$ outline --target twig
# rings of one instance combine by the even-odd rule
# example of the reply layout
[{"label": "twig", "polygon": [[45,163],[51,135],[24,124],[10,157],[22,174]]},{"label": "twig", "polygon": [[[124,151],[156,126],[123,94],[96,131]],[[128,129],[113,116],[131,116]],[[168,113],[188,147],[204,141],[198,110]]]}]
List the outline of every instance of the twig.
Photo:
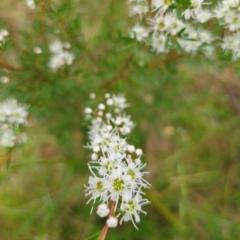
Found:
[{"label": "twig", "polygon": [[105,87],[111,87],[115,86],[119,78],[125,78],[126,75],[125,74],[126,69],[128,68],[132,61],[134,57],[134,54],[130,54],[126,60],[123,65],[120,69],[117,74],[108,81],[107,82],[105,85]]},{"label": "twig", "polygon": [[157,68],[155,67],[161,66],[161,65],[171,61],[173,61],[182,57],[183,57],[183,54],[174,54],[176,55],[172,54],[169,54],[168,57],[162,60],[155,62],[150,63],[148,67],[150,69]]},{"label": "twig", "polygon": [[6,62],[0,61],[0,68],[3,68],[14,71],[22,71],[23,69],[23,68],[19,66],[15,66],[10,64]]},{"label": "twig", "polygon": [[[106,237],[108,232],[108,227],[107,223],[106,223],[103,229],[102,230],[102,231],[99,237],[99,240],[105,240]],[[111,201],[110,206],[110,211],[108,217],[109,218],[112,216],[114,212],[115,202]]]}]

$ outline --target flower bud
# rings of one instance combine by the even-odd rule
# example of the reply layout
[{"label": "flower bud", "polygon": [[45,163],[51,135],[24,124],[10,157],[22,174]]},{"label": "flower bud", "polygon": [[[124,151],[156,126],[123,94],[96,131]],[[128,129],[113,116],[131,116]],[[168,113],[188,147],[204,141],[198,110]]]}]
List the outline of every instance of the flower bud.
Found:
[{"label": "flower bud", "polygon": [[91,156],[91,158],[93,161],[97,161],[98,159],[98,155],[95,153],[94,152]]},{"label": "flower bud", "polygon": [[100,151],[100,147],[98,145],[93,147],[93,151],[96,153]]},{"label": "flower bud", "polygon": [[114,217],[110,217],[106,222],[109,228],[113,228],[117,227],[118,221],[118,219]]},{"label": "flower bud", "polygon": [[110,99],[107,99],[106,103],[108,104],[106,105],[112,106],[114,102],[113,99],[109,98]]},{"label": "flower bud", "polygon": [[87,114],[91,114],[92,113],[92,109],[90,107],[86,107],[84,110],[84,113]]},{"label": "flower bud", "polygon": [[143,153],[141,149],[136,149],[135,153],[136,153],[137,156],[143,155],[141,154]]},{"label": "flower bud", "polygon": [[105,109],[105,105],[101,103],[101,104],[98,105],[98,109],[100,110],[104,110]]},{"label": "flower bud", "polygon": [[128,145],[127,150],[128,151],[131,153],[133,153],[135,151],[135,147],[132,145]]},{"label": "flower bud", "polygon": [[109,214],[110,210],[106,204],[101,204],[98,206],[97,213],[98,215],[103,218],[104,217],[105,217]]}]

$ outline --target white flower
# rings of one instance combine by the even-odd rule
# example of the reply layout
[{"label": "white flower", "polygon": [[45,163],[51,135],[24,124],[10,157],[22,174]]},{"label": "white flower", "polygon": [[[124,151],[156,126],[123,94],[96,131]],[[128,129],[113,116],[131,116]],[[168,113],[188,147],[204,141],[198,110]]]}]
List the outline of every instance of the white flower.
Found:
[{"label": "white flower", "polygon": [[116,158],[121,158],[125,156],[125,153],[128,145],[125,139],[118,138],[120,139],[118,141],[114,141],[109,144],[109,152],[113,154],[115,154]]},{"label": "white flower", "polygon": [[131,16],[135,15],[139,15],[140,18],[147,13],[149,9],[148,10],[148,5],[144,2],[141,4],[136,4],[132,6],[129,7],[129,15]]},{"label": "white flower", "polygon": [[210,11],[204,10],[203,10],[200,8],[199,10],[195,12],[195,19],[197,22],[204,23],[210,20],[213,16],[213,15]]},{"label": "white flower", "polygon": [[96,168],[98,171],[99,175],[106,177],[106,175],[112,174],[110,173],[114,170],[113,169],[117,167],[117,163],[116,158],[114,158],[115,155],[113,154],[106,157],[106,156],[100,158],[100,166]]},{"label": "white flower", "polygon": [[130,105],[126,102],[126,98],[122,95],[120,94],[118,95],[114,95],[112,96],[113,104],[114,107],[122,110],[128,107]]},{"label": "white flower", "polygon": [[167,29],[166,28],[165,16],[158,16],[158,17],[151,19],[147,20],[149,21],[150,29],[155,32],[163,32]]},{"label": "white flower", "polygon": [[130,178],[126,176],[126,173],[124,174],[125,171],[123,166],[118,166],[118,168],[113,170],[108,176],[108,178],[104,179],[104,183],[107,191],[109,193],[109,197],[112,201],[116,202],[116,207],[120,198],[124,199],[127,198],[132,195],[132,190],[130,187]]},{"label": "white flower", "polygon": [[224,23],[225,21],[225,26],[231,31],[235,31],[239,29],[240,27],[240,16],[239,12],[233,12],[232,10],[232,12],[225,16]]},{"label": "white flower", "polygon": [[166,44],[167,42],[167,36],[163,34],[153,34],[152,37],[151,41],[151,45],[155,51],[159,53],[164,52],[162,53],[167,52]]},{"label": "white flower", "polygon": [[[90,136],[91,144],[86,148],[95,148],[95,151],[100,149],[104,152],[105,152],[109,149],[110,145],[111,144],[116,145],[114,144],[120,141],[120,138],[118,134],[116,134],[117,129],[112,129],[114,130],[110,131],[106,128],[107,129],[95,129],[94,131],[90,131]],[[95,132],[96,131],[98,132]]]},{"label": "white flower", "polygon": [[27,112],[26,106],[19,106],[15,109],[14,109],[8,119],[9,122],[15,124],[19,125],[20,124],[26,124]]},{"label": "white flower", "polygon": [[23,125],[27,124],[27,118],[26,120],[27,114],[27,110],[28,106],[19,104],[15,99],[9,99],[11,100],[7,100],[1,103],[0,104],[0,122],[4,122],[14,124],[18,124],[16,125],[23,124]]},{"label": "white flower", "polygon": [[15,145],[16,137],[13,131],[9,126],[5,125],[0,125],[0,146],[5,147],[13,147]]},{"label": "white flower", "polygon": [[133,161],[128,161],[128,162],[125,168],[124,169],[126,175],[130,177],[129,181],[132,189],[141,188],[146,188],[150,187],[150,185],[143,177],[144,174],[146,174],[146,172],[143,172],[141,171],[145,166],[147,164],[137,163]]},{"label": "white flower", "polygon": [[157,11],[157,14],[155,15],[160,15],[164,13],[174,1],[172,0],[152,0],[152,3],[153,11]]},{"label": "white flower", "polygon": [[138,229],[135,223],[136,222],[140,222],[140,219],[139,214],[142,213],[146,214],[146,212],[142,210],[142,206],[147,204],[150,202],[146,199],[142,199],[140,195],[141,194],[136,194],[136,195],[134,198],[130,199],[127,201],[123,201],[120,207],[120,208],[124,213],[120,221],[120,225],[122,222],[122,221],[127,222],[130,220],[131,220],[135,228]]},{"label": "white flower", "polygon": [[109,228],[113,228],[117,227],[118,221],[118,219],[114,217],[110,217],[106,222]]},{"label": "white flower", "polygon": [[106,201],[107,199],[107,193],[104,182],[104,179],[100,178],[99,178],[95,176],[94,177],[90,176],[89,179],[88,183],[89,185],[84,187],[86,188],[85,190],[86,194],[85,194],[86,196],[91,195],[91,196],[87,203],[91,201],[95,202],[99,197],[102,201]]},{"label": "white flower", "polygon": [[238,33],[232,35],[228,35],[223,38],[223,43],[222,41],[221,48],[225,51],[232,51],[233,56],[233,60],[235,60],[239,58],[240,56],[240,32],[236,32]]},{"label": "white flower", "polygon": [[104,217],[105,217],[109,214],[110,210],[107,205],[108,204],[101,204],[98,206],[97,213],[98,215],[103,218]]},{"label": "white flower", "polygon": [[199,38],[202,43],[206,43],[210,44],[214,39],[212,33],[208,31],[204,30],[200,30],[202,31],[199,31]]},{"label": "white flower", "polygon": [[191,3],[194,8],[198,8],[201,7],[202,3],[203,5],[204,0],[191,0]]},{"label": "white flower", "polygon": [[165,27],[168,33],[172,34],[170,35],[175,35],[182,30],[185,26],[185,24],[181,21],[177,19],[176,14],[177,13],[171,13],[173,14],[169,14],[165,16]]},{"label": "white flower", "polygon": [[132,38],[136,38],[136,40],[141,42],[142,41],[143,41],[148,37],[149,33],[147,29],[142,26],[138,25],[136,25],[131,29],[130,34]]},{"label": "white flower", "polygon": [[98,159],[98,155],[95,153],[94,152],[91,156],[91,158],[93,161],[97,161]]},{"label": "white flower", "polygon": [[135,149],[134,145],[128,145],[127,150],[128,151],[131,153],[132,153],[136,150]]}]

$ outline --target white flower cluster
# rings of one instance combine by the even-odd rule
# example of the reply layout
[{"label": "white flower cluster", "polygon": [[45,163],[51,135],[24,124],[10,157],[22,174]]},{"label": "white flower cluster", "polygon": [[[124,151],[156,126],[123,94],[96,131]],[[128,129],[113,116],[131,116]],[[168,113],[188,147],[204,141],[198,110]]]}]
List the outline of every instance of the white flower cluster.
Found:
[{"label": "white flower cluster", "polygon": [[27,124],[27,111],[28,107],[26,105],[20,104],[14,99],[10,99],[4,101],[0,103],[0,146],[5,147],[13,147],[17,144],[20,144],[26,142],[26,137],[25,133],[22,133],[20,128],[26,126]]},{"label": "white flower cluster", "polygon": [[131,220],[136,229],[136,223],[140,221],[139,213],[147,213],[142,210],[142,206],[150,202],[147,199],[142,197],[143,193],[141,189],[150,187],[150,184],[142,177],[147,173],[142,171],[146,164],[141,161],[142,149],[137,149],[128,143],[124,136],[129,135],[134,127],[134,123],[130,119],[124,112],[125,109],[128,105],[123,95],[115,95],[105,94],[106,99],[105,103],[100,103],[96,109],[88,107],[84,111],[87,119],[91,119],[91,125],[89,133],[90,142],[87,148],[92,150],[91,160],[88,165],[91,175],[85,190],[87,196],[91,196],[89,200],[98,205],[97,213],[100,217],[104,217],[108,216],[107,223],[108,227],[116,227],[120,218],[120,223]]},{"label": "white flower cluster", "polygon": [[68,42],[62,42],[58,40],[54,40],[49,46],[50,51],[52,54],[48,64],[49,68],[53,71],[56,71],[63,66],[67,64],[67,65],[71,65],[75,58],[74,55],[68,50],[71,48],[71,44]]},{"label": "white flower cluster", "polygon": [[133,27],[130,32],[131,37],[134,38],[138,41],[144,41],[151,46],[154,51],[158,53],[167,53],[172,49],[180,49],[193,54],[198,51],[201,52],[209,57],[214,57],[217,46],[223,49],[222,50],[231,52],[233,56],[233,60],[240,58],[240,0],[223,0],[218,2],[218,4],[209,2],[202,0],[178,1],[179,0],[152,0],[148,1],[144,0],[128,0],[130,10],[129,12],[129,16],[138,15],[141,21]]},{"label": "white flower cluster", "polygon": [[0,29],[0,45],[1,47],[1,42],[4,42],[8,36],[9,34],[7,30],[5,29]]}]

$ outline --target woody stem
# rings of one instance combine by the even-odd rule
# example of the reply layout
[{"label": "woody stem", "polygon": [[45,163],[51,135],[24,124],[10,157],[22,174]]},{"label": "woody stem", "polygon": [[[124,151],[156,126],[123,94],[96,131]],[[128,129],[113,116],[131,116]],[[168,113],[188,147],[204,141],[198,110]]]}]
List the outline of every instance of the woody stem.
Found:
[{"label": "woody stem", "polygon": [[[108,227],[107,223],[106,223],[102,230],[102,231],[99,237],[99,240],[105,240],[106,237],[108,232]],[[113,216],[114,211],[115,203],[116,202],[112,201],[110,203],[110,211],[108,216],[108,220],[111,216]]]}]

